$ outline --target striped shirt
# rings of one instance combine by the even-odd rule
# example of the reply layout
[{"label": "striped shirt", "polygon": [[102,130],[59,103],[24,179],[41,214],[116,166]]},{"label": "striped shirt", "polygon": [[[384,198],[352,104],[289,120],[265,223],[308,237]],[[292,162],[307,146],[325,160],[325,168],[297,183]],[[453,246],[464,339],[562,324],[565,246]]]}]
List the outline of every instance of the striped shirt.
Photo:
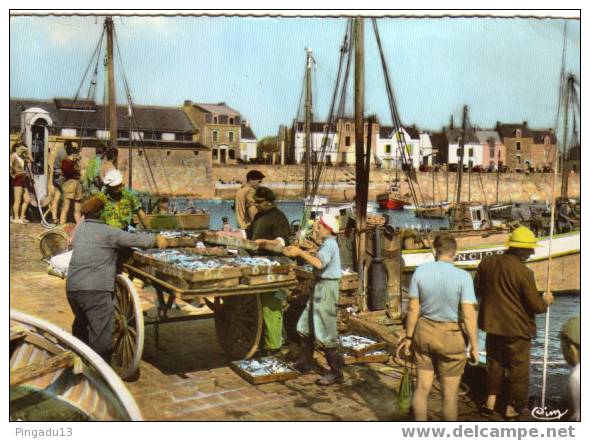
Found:
[{"label": "striped shirt", "polygon": [[140,234],[130,233],[109,226],[98,220],[89,219],[82,222],[76,229],[72,256],[68,270],[66,286],[67,291],[89,290],[114,291],[117,259],[119,249],[134,247],[149,248],[155,246],[155,234]]}]

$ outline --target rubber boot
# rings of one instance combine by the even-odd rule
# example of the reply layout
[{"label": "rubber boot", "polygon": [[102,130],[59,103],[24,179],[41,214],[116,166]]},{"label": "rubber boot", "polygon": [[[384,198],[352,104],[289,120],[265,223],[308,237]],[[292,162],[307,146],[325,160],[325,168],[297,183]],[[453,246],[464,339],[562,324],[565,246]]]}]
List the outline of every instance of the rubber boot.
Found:
[{"label": "rubber boot", "polygon": [[304,374],[308,373],[312,369],[313,353],[313,348],[307,340],[303,339],[300,343],[301,352],[298,359],[294,364],[294,368],[300,372]]},{"label": "rubber boot", "polygon": [[323,386],[327,386],[343,382],[343,378],[342,369],[343,361],[340,353],[338,348],[333,348],[329,349],[325,349],[325,354],[327,362],[330,367],[330,371],[317,380],[316,384]]}]

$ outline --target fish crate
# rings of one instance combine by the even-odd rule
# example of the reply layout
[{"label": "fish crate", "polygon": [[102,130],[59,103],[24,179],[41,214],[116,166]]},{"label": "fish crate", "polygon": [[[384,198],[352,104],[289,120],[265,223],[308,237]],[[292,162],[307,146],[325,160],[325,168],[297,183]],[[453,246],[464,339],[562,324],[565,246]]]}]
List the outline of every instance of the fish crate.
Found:
[{"label": "fish crate", "polygon": [[206,243],[226,246],[232,248],[239,248],[248,250],[253,251],[259,251],[259,245],[254,241],[233,236],[222,235],[215,232],[205,231],[200,234],[200,240]]},{"label": "fish crate", "polygon": [[146,214],[145,216],[148,228],[153,229],[184,230],[201,230],[209,228],[210,218],[210,213],[205,211],[200,211],[196,213],[166,214]]},{"label": "fish crate", "polygon": [[348,334],[346,335],[342,335],[338,337],[340,347],[342,351],[353,356],[358,357],[384,349],[386,346],[385,342],[379,341],[366,337],[353,334]]},{"label": "fish crate", "polygon": [[[358,289],[359,284],[358,277],[358,273],[354,272],[347,271],[343,273],[340,282],[340,288],[339,288],[341,292],[354,290]],[[297,278],[301,282],[312,286],[313,290],[313,285],[317,279],[317,278],[313,272],[313,270],[310,266],[306,265],[307,266],[299,266],[294,268],[295,274]]]},{"label": "fish crate", "polygon": [[257,285],[266,284],[291,280],[295,280],[296,278],[293,272],[286,274],[269,274],[248,276],[241,279],[241,283],[245,285]]},{"label": "fish crate", "polygon": [[284,361],[275,357],[270,356],[257,359],[230,361],[230,367],[239,375],[250,383],[255,385],[273,382],[285,381],[294,379],[300,377],[300,372],[296,370]]},{"label": "fish crate", "polygon": [[358,356],[354,356],[350,354],[343,354],[344,365],[348,365],[362,363],[385,363],[389,361],[390,355],[387,351],[383,350],[379,350]]}]

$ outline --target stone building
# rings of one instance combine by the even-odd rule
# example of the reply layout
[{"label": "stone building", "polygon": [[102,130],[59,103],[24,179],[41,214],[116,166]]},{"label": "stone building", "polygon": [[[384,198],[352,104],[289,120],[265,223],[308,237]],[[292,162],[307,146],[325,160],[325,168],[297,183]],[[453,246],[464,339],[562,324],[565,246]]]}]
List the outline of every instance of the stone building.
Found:
[{"label": "stone building", "polygon": [[241,116],[239,112],[229,107],[226,103],[222,102],[216,104],[198,103],[194,103],[187,99],[184,103],[183,109],[190,120],[199,133],[198,141],[211,149],[213,164],[236,164],[240,145]]},{"label": "stone building", "polygon": [[506,154],[506,149],[497,131],[490,129],[485,129],[483,130],[476,130],[475,134],[479,141],[482,147],[482,166],[485,168],[491,167],[495,170],[499,166],[504,165]]},{"label": "stone building", "polygon": [[533,159],[532,147],[534,143],[533,136],[526,120],[521,124],[504,124],[498,121],[495,128],[506,148],[506,159],[505,164],[510,171],[515,171],[519,172],[527,170],[532,167]]},{"label": "stone building", "polygon": [[538,130],[532,129],[531,134],[533,138],[533,143],[531,147],[531,166],[536,170],[542,171],[543,170],[552,170],[555,166],[555,157],[557,150],[557,139],[552,129],[542,129]]},{"label": "stone building", "polygon": [[[338,149],[337,152],[337,165],[354,165],[356,162],[356,157],[355,126],[354,119],[350,118],[339,118],[336,122],[336,129]],[[379,136],[379,122],[373,122],[371,129],[372,148],[371,157],[371,162],[374,162],[375,154],[375,150],[377,149]],[[365,120],[364,128],[365,148],[367,144],[368,130],[368,122]]]},{"label": "stone building", "polygon": [[[314,163],[318,161],[322,148],[322,144],[327,133],[328,148],[324,157],[324,161],[332,164],[336,164],[338,157],[338,135],[333,131],[328,132],[328,124],[325,122],[312,122],[310,128],[310,140],[311,162]],[[292,135],[292,152],[289,156],[295,163],[300,164],[305,163],[305,123],[300,121],[295,121],[291,129]]]},{"label": "stone building", "polygon": [[[143,106],[137,105],[130,111],[127,106],[117,106],[118,133],[117,140],[119,154],[117,167],[124,173],[124,180],[128,182],[130,157],[132,161],[132,185],[134,190],[174,195],[196,193],[208,196],[211,176],[211,153],[208,147],[198,141],[198,134],[182,109],[177,107]],[[97,146],[110,146],[110,133],[106,124],[108,112],[106,107],[89,100],[56,99],[50,100],[10,99],[10,129],[11,143],[19,137],[22,130],[31,134],[26,142],[41,153],[37,170],[46,174],[48,161],[52,151],[62,146],[66,140],[74,141],[81,147],[82,165],[83,170],[88,159],[93,157]]]},{"label": "stone building", "polygon": [[453,164],[458,166],[460,159],[460,146],[459,141],[462,136],[464,136],[464,146],[462,162],[463,166],[466,167],[471,168],[475,166],[482,166],[483,160],[483,150],[478,138],[476,136],[474,131],[470,130],[466,131],[465,135],[462,135],[462,129],[450,128],[444,131],[448,144],[448,152],[446,160],[446,164]]}]

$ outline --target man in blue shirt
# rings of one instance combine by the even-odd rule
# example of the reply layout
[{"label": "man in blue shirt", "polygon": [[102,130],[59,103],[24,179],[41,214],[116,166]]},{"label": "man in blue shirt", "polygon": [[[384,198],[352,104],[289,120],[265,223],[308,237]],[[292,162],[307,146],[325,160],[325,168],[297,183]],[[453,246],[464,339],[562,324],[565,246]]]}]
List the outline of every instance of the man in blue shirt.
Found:
[{"label": "man in blue shirt", "polygon": [[455,239],[446,233],[435,237],[434,245],[436,261],[420,265],[414,273],[410,284],[408,310],[406,320],[406,338],[401,344],[406,351],[411,346],[415,358],[417,370],[417,385],[412,404],[415,421],[427,421],[427,399],[436,373],[441,386],[442,400],[442,415],[444,421],[457,421],[457,401],[458,389],[466,362],[465,343],[459,324],[461,314],[470,345],[470,357],[473,362],[478,361],[478,353],[476,300],[472,278],[466,271],[456,268],[453,264],[457,246]]},{"label": "man in blue shirt", "polygon": [[[318,380],[317,384],[324,386],[341,383],[343,379],[342,370],[343,361],[339,352],[336,307],[339,297],[339,288],[341,276],[341,269],[339,249],[334,234],[338,232],[338,223],[335,217],[331,215],[322,215],[314,224],[314,231],[321,244],[316,257],[295,246],[289,246],[284,249],[284,254],[289,257],[300,257],[314,267],[314,273],[317,279],[313,292],[297,324],[297,332],[303,336],[301,343],[302,347],[301,355],[294,367],[303,372],[309,372],[313,359],[313,349],[316,342],[324,351],[331,370]],[[314,336],[314,341],[310,341],[310,334]]]}]

